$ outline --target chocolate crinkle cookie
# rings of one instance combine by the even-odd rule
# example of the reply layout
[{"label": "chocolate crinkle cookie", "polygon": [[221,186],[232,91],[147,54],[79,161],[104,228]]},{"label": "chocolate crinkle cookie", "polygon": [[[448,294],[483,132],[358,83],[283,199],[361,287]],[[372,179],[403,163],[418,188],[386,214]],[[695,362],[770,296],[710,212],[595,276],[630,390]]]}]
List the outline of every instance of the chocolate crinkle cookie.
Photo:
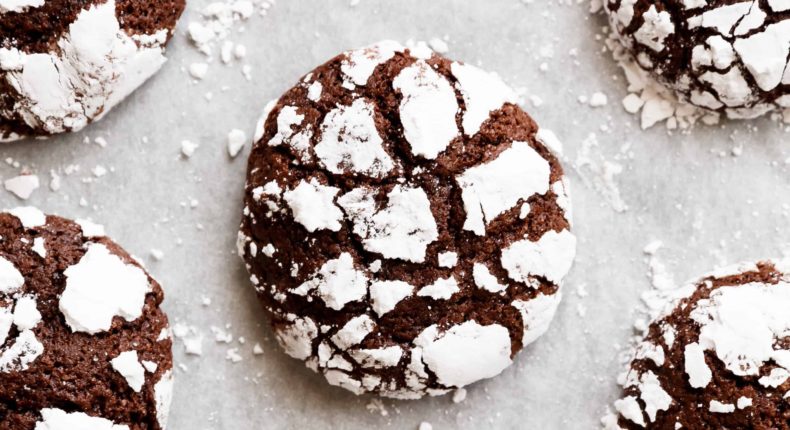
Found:
[{"label": "chocolate crinkle cookie", "polygon": [[276,336],[286,353],[324,375],[329,383],[358,393],[371,392],[391,397],[411,399],[440,393],[497,375],[510,365],[515,354],[546,331],[560,300],[560,284],[573,262],[576,240],[569,230],[570,205],[562,168],[550,149],[561,147],[554,134],[537,126],[515,103],[516,95],[494,74],[436,55],[422,43],[409,49],[389,41],[341,54],[302,78],[298,84],[266,107],[249,160],[244,213],[238,245],[259,296],[270,315]]},{"label": "chocolate crinkle cookie", "polygon": [[172,390],[172,363],[171,342],[167,317],[159,307],[163,299],[162,289],[131,256],[104,235],[102,227],[88,222],[74,222],[55,216],[47,216],[35,208],[27,207],[0,213],[0,430],[156,430],[165,428]]},{"label": "chocolate crinkle cookie", "polygon": [[783,0],[607,0],[605,6],[611,25],[621,41],[633,54],[638,64],[667,86],[676,90],[681,99],[703,108],[726,114],[729,118],[753,118],[775,109],[790,108],[790,70],[787,66],[790,54],[790,1]]},{"label": "chocolate crinkle cookie", "polygon": [[185,0],[0,0],[0,142],[14,140],[27,136],[43,136],[77,130],[100,118],[155,73],[165,62],[165,47],[185,6]]},{"label": "chocolate crinkle cookie", "polygon": [[766,263],[746,264],[718,270],[676,292],[678,297],[649,327],[646,336],[636,349],[634,357],[621,381],[625,387],[623,398],[615,402],[616,414],[603,419],[607,429],[790,429],[790,295],[790,265],[788,261]]}]

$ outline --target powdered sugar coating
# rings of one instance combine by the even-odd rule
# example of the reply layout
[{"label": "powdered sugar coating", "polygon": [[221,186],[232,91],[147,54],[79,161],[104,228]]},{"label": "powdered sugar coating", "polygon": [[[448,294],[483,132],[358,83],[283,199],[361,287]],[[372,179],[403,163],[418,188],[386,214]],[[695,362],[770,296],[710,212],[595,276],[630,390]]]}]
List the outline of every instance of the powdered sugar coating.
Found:
[{"label": "powdered sugar coating", "polygon": [[110,329],[114,317],[119,316],[131,322],[141,315],[146,294],[151,290],[147,275],[138,267],[126,264],[118,257],[110,253],[104,244],[90,243],[85,254],[79,263],[66,269],[64,273],[66,280],[66,287],[60,299],[59,306],[67,322],[73,331],[94,334]]},{"label": "powdered sugar coating", "polygon": [[[548,130],[542,130],[513,103],[515,95],[496,75],[434,55],[425,45],[413,50],[390,44],[381,44],[342,54],[308,74],[270,108],[250,157],[244,215],[237,243],[258,295],[270,315],[281,348],[335,385],[359,394],[369,392],[403,400],[439,394],[494,376],[511,364],[516,352],[545,333],[560,301],[559,285],[572,260],[575,242],[568,230],[570,207],[561,168],[552,151],[561,151],[559,139]],[[316,131],[298,147],[288,144],[288,139],[308,130]],[[533,244],[534,251],[502,253],[520,242]],[[297,200],[310,203],[294,208],[294,190],[312,190]],[[505,261],[520,273],[516,279],[509,277]]]},{"label": "powdered sugar coating", "polygon": [[[14,125],[14,129],[0,129],[0,136],[5,138],[13,134],[51,134],[79,130],[91,122],[99,119],[155,73],[165,63],[164,48],[172,28],[159,29],[148,34],[129,35],[122,27],[116,14],[115,0],[106,1],[86,6],[68,26],[67,32],[54,44],[50,52],[29,52],[25,46],[17,46],[11,35],[0,51],[0,76],[13,90],[14,105],[0,111],[0,118]],[[42,6],[44,1],[12,2],[15,11],[22,11],[29,6]],[[0,13],[9,5],[0,5]]]},{"label": "powdered sugar coating", "polygon": [[383,141],[376,127],[373,106],[363,99],[357,99],[349,106],[339,106],[327,115],[321,128],[322,132],[322,139],[315,147],[315,152],[325,167],[333,173],[342,173],[348,170],[356,173],[379,177],[386,175],[394,166],[392,159],[384,150],[382,146]]},{"label": "powdered sugar coating", "polygon": [[[731,118],[750,118],[762,115],[774,109],[787,108],[782,99],[790,90],[790,81],[785,77],[790,51],[790,16],[780,3],[743,1],[733,2],[720,0],[702,1],[663,0],[650,3],[634,0],[608,0],[606,10],[613,28],[623,45],[631,51],[637,65],[677,93],[679,99],[705,109],[715,111]],[[652,114],[643,110],[643,116]]]},{"label": "powdered sugar coating", "polygon": [[393,81],[393,88],[400,91],[403,95],[400,107],[400,115],[404,130],[404,134],[411,146],[412,153],[430,159],[435,159],[459,133],[455,118],[456,113],[459,109],[455,93],[447,79],[437,73],[424,61],[418,61],[411,66],[403,70]]},{"label": "powdered sugar coating", "polygon": [[467,170],[456,178],[462,190],[462,196],[467,216],[463,229],[472,231],[481,236],[485,235],[485,225],[507,210],[515,206],[519,201],[527,199],[533,195],[545,193],[549,187],[550,168],[548,162],[525,142],[514,142],[510,148],[504,151],[494,160]]},{"label": "powdered sugar coating", "polygon": [[420,188],[404,187],[397,185],[387,195],[387,205],[377,211],[372,189],[358,188],[342,196],[338,202],[354,225],[354,233],[361,237],[364,247],[369,251],[380,254],[386,258],[392,259],[397,258],[418,263],[424,262],[426,249],[438,236],[436,222],[431,211],[430,203],[424,191]]},{"label": "powdered sugar coating", "polygon": [[54,408],[41,409],[41,420],[36,423],[35,430],[73,430],[77,429],[94,430],[129,430],[129,426],[116,424],[109,420],[99,417],[91,416],[81,412],[66,412],[60,409]]},{"label": "powdered sugar coating", "polygon": [[131,388],[136,392],[140,392],[141,389],[145,381],[145,369],[139,361],[137,351],[125,351],[110,361],[114,369],[124,377]]},{"label": "powdered sugar coating", "polygon": [[790,314],[786,311],[790,305],[790,276],[781,269],[786,263],[761,262],[757,264],[744,264],[710,274],[682,289],[675,296],[679,298],[652,323],[624,377],[625,396],[614,405],[621,416],[615,425],[612,420],[608,428],[674,427],[695,428],[703,424],[719,428],[772,428],[786,424],[786,417],[775,413],[785,407],[783,397],[788,390],[790,374]]},{"label": "powdered sugar coating", "polygon": [[0,15],[9,12],[22,12],[30,8],[35,8],[43,5],[46,0],[0,0]]}]

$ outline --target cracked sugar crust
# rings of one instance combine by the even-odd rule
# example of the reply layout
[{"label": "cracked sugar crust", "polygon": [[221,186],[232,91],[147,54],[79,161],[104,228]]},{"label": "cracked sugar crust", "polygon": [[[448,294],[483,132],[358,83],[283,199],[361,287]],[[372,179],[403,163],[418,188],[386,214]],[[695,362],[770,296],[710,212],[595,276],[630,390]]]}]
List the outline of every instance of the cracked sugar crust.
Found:
[{"label": "cracked sugar crust", "polygon": [[39,2],[31,1],[29,6],[8,10],[0,2],[0,141],[14,140],[26,136],[37,136],[77,130],[100,118],[159,69],[165,61],[164,50],[185,7],[185,0],[152,1],[148,0],[49,0]]},{"label": "cracked sugar crust", "polygon": [[[102,428],[147,430],[165,428],[172,382],[172,356],[167,317],[160,308],[163,298],[162,289],[132,257],[107,237],[88,237],[79,224],[56,216],[46,216],[34,208],[22,208],[0,214],[0,355],[0,430],[31,430],[45,424],[53,428],[87,428],[93,424]],[[134,294],[138,300],[110,320],[106,327],[94,333],[76,330],[73,319],[83,321],[96,313],[98,307],[116,301],[129,302],[118,289],[130,287],[123,280],[111,281],[116,276],[135,275],[144,295]],[[112,294],[89,295],[101,303],[88,308],[83,300],[66,302],[66,290],[90,292],[91,279],[102,290],[113,289]],[[143,372],[140,364],[143,360],[157,364]],[[87,253],[92,253],[99,266],[86,262]],[[125,272],[117,273],[120,266]]]},{"label": "cracked sugar crust", "polygon": [[646,336],[636,349],[636,354],[625,375],[623,397],[614,404],[618,415],[609,418],[607,429],[671,429],[682,428],[699,429],[742,428],[765,429],[790,429],[790,327],[790,277],[787,263],[766,261],[717,270],[678,291],[681,298],[673,303],[649,326]]},{"label": "cracked sugar crust", "polygon": [[237,245],[283,349],[334,384],[357,393],[370,392],[397,398],[418,398],[426,394],[435,395],[501,373],[521,349],[546,331],[560,299],[559,282],[569,269],[575,252],[575,239],[569,231],[567,187],[559,161],[539,139],[555,139],[512,102],[516,98],[498,77],[473,67],[449,60],[418,46],[409,50],[391,41],[339,55],[302,78],[298,84],[265,108],[249,159],[244,214]]},{"label": "cracked sugar crust", "polygon": [[648,71],[663,84],[675,90],[681,99],[697,106],[724,114],[731,118],[753,118],[778,108],[790,108],[790,73],[787,66],[790,59],[790,9],[785,2],[773,0],[615,0],[608,0],[605,7],[612,27],[623,44],[630,50],[639,66]]}]

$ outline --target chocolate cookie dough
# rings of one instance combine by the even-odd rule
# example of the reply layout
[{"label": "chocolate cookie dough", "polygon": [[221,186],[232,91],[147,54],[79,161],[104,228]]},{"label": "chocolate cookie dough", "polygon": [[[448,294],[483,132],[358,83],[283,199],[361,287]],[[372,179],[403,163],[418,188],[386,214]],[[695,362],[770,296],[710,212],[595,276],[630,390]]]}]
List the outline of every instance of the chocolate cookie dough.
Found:
[{"label": "chocolate cookie dough", "polygon": [[18,139],[27,135],[38,136],[78,130],[101,117],[155,73],[165,62],[165,47],[185,6],[185,0],[45,0],[0,0],[0,142]]},{"label": "chocolate cookie dough", "polygon": [[131,256],[104,235],[101,226],[85,222],[74,222],[55,216],[46,216],[36,208],[26,207],[0,212],[0,430],[72,430],[77,429],[142,430],[165,429],[172,390],[172,363],[171,342],[167,317],[159,307],[163,299],[162,289]]},{"label": "chocolate cookie dough", "polygon": [[561,148],[553,133],[541,128],[515,104],[516,96],[497,75],[436,55],[422,44],[408,49],[395,42],[388,41],[339,55],[302,78],[298,84],[265,109],[249,160],[244,213],[237,245],[284,351],[326,377],[329,383],[358,393],[371,392],[395,398],[418,398],[426,394],[437,395],[498,374],[511,364],[515,354],[546,331],[560,299],[560,285],[574,258],[576,240],[569,230],[570,204],[561,166],[548,147]]},{"label": "chocolate cookie dough", "polygon": [[790,4],[785,0],[607,0],[605,7],[612,27],[623,44],[631,51],[640,67],[651,72],[662,83],[675,90],[681,99],[700,107],[725,114],[731,118],[753,118],[775,109],[790,107],[790,70],[787,66],[790,53]]},{"label": "chocolate cookie dough", "polygon": [[790,295],[790,266],[787,261],[775,262],[766,261],[718,270],[683,288],[677,294],[679,298],[651,324],[624,377],[624,397],[614,404],[619,415],[605,420],[608,429],[790,429]]}]

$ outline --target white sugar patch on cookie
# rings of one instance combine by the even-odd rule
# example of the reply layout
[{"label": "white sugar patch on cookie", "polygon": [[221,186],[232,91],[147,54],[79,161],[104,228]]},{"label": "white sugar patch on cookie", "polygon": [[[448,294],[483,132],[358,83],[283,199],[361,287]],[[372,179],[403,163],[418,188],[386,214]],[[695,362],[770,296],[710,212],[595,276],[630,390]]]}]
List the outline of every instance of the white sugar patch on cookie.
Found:
[{"label": "white sugar patch on cookie", "polygon": [[330,385],[337,386],[350,391],[355,394],[359,395],[363,393],[362,384],[360,381],[353,378],[343,371],[337,370],[329,370],[324,373],[324,377]]},{"label": "white sugar patch on cookie", "polygon": [[311,126],[309,125],[300,130],[298,126],[301,125],[304,119],[304,115],[298,113],[296,107],[292,106],[284,106],[281,110],[277,118],[277,133],[267,142],[271,146],[278,146],[284,144],[289,145],[299,156],[304,163],[310,161],[310,142],[313,135]]},{"label": "white sugar patch on cookie", "polygon": [[317,327],[312,319],[308,317],[301,318],[289,313],[288,318],[292,321],[284,327],[278,328],[275,333],[278,342],[286,353],[290,356],[297,359],[304,360],[311,356],[312,352],[312,343],[318,333]]},{"label": "white sugar patch on cookie", "polygon": [[402,52],[406,49],[396,41],[386,40],[370,46],[351,51],[346,53],[346,57],[341,64],[341,70],[344,75],[343,87],[352,91],[357,86],[365,86],[368,80],[378,65],[382,64],[390,59],[398,52]]},{"label": "white sugar patch on cookie", "polygon": [[614,402],[615,409],[625,418],[643,427],[645,426],[645,423],[642,409],[636,397],[634,396],[628,396]]},{"label": "white sugar patch on cookie", "polygon": [[156,413],[157,421],[164,430],[167,426],[171,404],[172,402],[174,377],[171,370],[168,370],[162,375],[160,380],[154,385],[154,396],[156,404]]},{"label": "white sugar patch on cookie", "polygon": [[43,258],[46,258],[47,252],[46,253],[45,239],[41,237],[38,237],[34,239],[34,240],[32,248],[33,251]]},{"label": "white sugar patch on cookie", "polygon": [[41,320],[41,315],[37,308],[37,301],[33,296],[27,295],[22,295],[17,298],[15,302],[13,316],[13,323],[19,331],[31,330],[37,326]]},{"label": "white sugar patch on cookie", "polygon": [[32,228],[42,226],[46,223],[46,215],[37,208],[28,206],[29,207],[19,207],[5,211],[17,217],[25,228]]},{"label": "white sugar patch on cookie", "polygon": [[454,90],[447,79],[437,73],[425,62],[420,60],[400,72],[393,82],[393,88],[400,91],[403,96],[400,106],[400,118],[403,125],[404,135],[409,143],[413,154],[429,159],[435,159],[450,143],[459,133],[455,117],[459,108]]},{"label": "white sugar patch on cookie", "polygon": [[511,340],[507,328],[497,324],[483,326],[472,320],[452,327],[445,331],[440,331],[436,324],[427,328],[415,339],[414,344],[422,350],[422,360],[435,375],[440,383],[449,387],[461,387],[486,378],[496,376],[511,364]]},{"label": "white sugar patch on cookie", "polygon": [[369,291],[371,300],[371,309],[380,317],[395,308],[399,302],[408,297],[414,292],[415,287],[403,281],[375,281],[371,283]]},{"label": "white sugar patch on cookie", "polygon": [[783,79],[787,66],[787,59],[790,52],[790,19],[766,26],[763,31],[742,39],[736,39],[734,47],[747,69],[751,73],[759,87],[765,91],[769,91],[782,84],[790,83],[790,79],[783,83]]},{"label": "white sugar patch on cookie", "polygon": [[367,315],[361,315],[353,318],[346,323],[331,339],[334,344],[341,350],[346,350],[355,345],[359,344],[369,333],[373,331],[376,326],[375,322]]},{"label": "white sugar patch on cookie", "polygon": [[78,219],[74,221],[81,227],[82,233],[84,237],[100,237],[106,235],[105,230],[103,225],[95,223],[89,220],[83,219]]},{"label": "white sugar patch on cookie", "polygon": [[163,49],[168,33],[165,29],[154,34],[131,37],[122,30],[116,16],[115,0],[109,0],[105,3],[91,6],[81,11],[74,22],[70,24],[68,33],[57,42],[57,53],[21,53],[22,58],[13,69],[5,68],[7,81],[21,96],[15,106],[25,122],[32,128],[41,128],[50,133],[81,129],[90,121],[101,117],[159,69],[165,61]]},{"label": "white sugar patch on cookie", "polygon": [[362,98],[358,98],[349,106],[338,106],[327,114],[321,126],[322,133],[320,142],[315,146],[314,150],[321,163],[332,173],[341,174],[349,171],[374,177],[383,177],[394,168],[394,163],[391,157],[383,148],[383,141],[376,127],[374,114],[375,110],[374,105]]},{"label": "white sugar patch on cookie", "polygon": [[522,344],[525,346],[533,342],[543,335],[549,328],[562,297],[560,292],[550,295],[540,294],[536,297],[528,300],[514,300],[511,304],[514,308],[518,309],[521,315],[524,328],[523,331]]},{"label": "white sugar patch on cookie", "polygon": [[488,268],[484,264],[478,263],[473,264],[473,278],[476,286],[493,293],[502,293],[507,289],[507,285],[501,284],[495,276],[491,274]]},{"label": "white sugar patch on cookie", "polygon": [[549,188],[550,167],[547,161],[525,142],[513,142],[512,146],[501,153],[494,160],[468,169],[456,178],[459,185],[462,189],[462,197],[466,214],[466,219],[463,228],[481,236],[485,235],[485,226],[499,215],[535,194],[544,194]]},{"label": "white sugar patch on cookie", "polygon": [[377,349],[360,349],[351,351],[350,354],[355,361],[365,368],[369,368],[378,369],[397,366],[403,355],[403,349],[399,346],[396,345]]},{"label": "white sugar patch on cookie", "polygon": [[46,0],[0,0],[0,15],[5,13],[12,12],[17,12],[15,13],[23,12],[31,8],[36,8],[44,5]]},{"label": "white sugar patch on cookie", "polygon": [[430,297],[436,300],[446,300],[451,299],[452,295],[460,291],[457,281],[454,276],[446,278],[439,278],[433,283],[422,287],[417,293],[418,296],[425,297]]},{"label": "white sugar patch on cookie", "polygon": [[570,269],[575,257],[576,237],[567,230],[563,230],[558,233],[552,230],[547,232],[536,242],[525,239],[513,243],[502,250],[501,262],[503,267],[507,270],[510,278],[518,282],[529,283],[529,276],[541,276],[558,285]]},{"label": "white sugar patch on cookie", "polygon": [[685,345],[684,352],[684,367],[685,371],[688,376],[690,385],[695,388],[705,388],[712,381],[712,372],[705,360],[705,354],[703,348],[696,342]]},{"label": "white sugar patch on cookie", "polygon": [[671,396],[663,389],[656,374],[649,370],[640,376],[640,380],[633,383],[638,387],[640,394],[640,398],[645,404],[645,412],[648,416],[649,422],[654,422],[658,411],[665,411],[669,409],[673,401]]},{"label": "white sugar patch on cookie", "polygon": [[139,393],[145,382],[145,370],[139,360],[137,351],[132,350],[120,353],[116,358],[110,360],[112,367],[125,378],[130,388]]},{"label": "white sugar patch on cookie", "polygon": [[375,191],[370,188],[357,188],[340,197],[337,202],[345,211],[354,224],[353,232],[362,238],[364,248],[369,251],[379,253],[386,258],[404,260],[419,263],[424,262],[427,246],[438,238],[438,231],[436,222],[431,211],[430,203],[424,189],[397,185],[387,195],[388,202],[384,208],[378,210],[374,196]]},{"label": "white sugar patch on cookie", "polygon": [[9,294],[14,292],[21,288],[25,281],[23,276],[12,262],[8,260],[4,257],[0,256],[0,293]]},{"label": "white sugar patch on cookie", "polygon": [[322,185],[313,177],[310,181],[301,180],[298,186],[293,189],[284,193],[283,198],[291,209],[295,220],[301,224],[310,232],[325,229],[333,231],[339,231],[341,227],[340,221],[343,217],[343,212],[334,204],[334,199],[340,190],[334,187]]},{"label": "white sugar patch on cookie", "polygon": [[692,29],[699,27],[712,28],[722,35],[730,35],[736,23],[749,13],[753,3],[752,1],[747,1],[736,3],[718,7],[708,10],[701,14],[688,19],[688,26]]},{"label": "white sugar patch on cookie", "polygon": [[124,262],[121,258],[111,253],[105,245],[97,243],[89,243],[86,252],[77,264],[69,267],[64,271],[66,285],[59,302],[59,307],[72,331],[93,334],[109,330],[116,315],[122,317],[127,321],[133,321],[141,316],[147,293],[151,291],[151,286],[144,271],[138,267]]},{"label": "white sugar patch on cookie", "polygon": [[655,5],[651,5],[649,9],[643,14],[643,24],[634,34],[634,38],[642,44],[657,52],[662,52],[665,48],[665,39],[671,34],[675,32],[675,27],[670,14],[666,11],[658,12]]},{"label": "white sugar patch on cookie", "polygon": [[[4,349],[0,348],[0,373],[24,371],[44,352],[44,347],[32,330],[41,322],[41,315],[37,308],[36,298],[29,295],[22,295],[13,300],[12,307],[0,307],[0,346],[5,343],[12,327],[15,326],[18,332],[17,336],[9,347]],[[7,295],[8,292],[1,292]]]},{"label": "white sugar patch on cookie", "polygon": [[478,132],[481,126],[489,117],[491,112],[502,108],[505,103],[514,103],[518,100],[513,90],[506,85],[497,74],[486,72],[474,66],[454,62],[451,67],[452,73],[458,80],[459,89],[465,102],[466,110],[463,115],[462,127],[466,136],[473,136]]},{"label": "white sugar patch on cookie", "polygon": [[746,376],[759,375],[762,367],[769,361],[773,361],[781,366],[790,368],[790,351],[775,346],[779,339],[786,337],[790,329],[790,284],[783,281],[773,285],[753,283],[732,287],[721,287],[713,291],[708,299],[701,299],[691,313],[691,318],[701,326],[699,341],[701,348],[713,352],[729,371],[738,376]]},{"label": "white sugar patch on cookie", "polygon": [[54,408],[46,408],[41,410],[41,418],[36,424],[35,430],[72,430],[79,429],[102,430],[129,430],[128,425],[118,425],[109,420],[104,418],[91,416],[81,412],[66,412],[60,409]]},{"label": "white sugar patch on cookie", "polygon": [[338,258],[327,261],[313,276],[310,280],[305,282],[291,292],[298,295],[305,295],[316,289],[319,296],[329,308],[341,310],[347,303],[363,299],[367,292],[368,278],[365,273],[355,268],[353,258],[350,253],[342,253]]}]

